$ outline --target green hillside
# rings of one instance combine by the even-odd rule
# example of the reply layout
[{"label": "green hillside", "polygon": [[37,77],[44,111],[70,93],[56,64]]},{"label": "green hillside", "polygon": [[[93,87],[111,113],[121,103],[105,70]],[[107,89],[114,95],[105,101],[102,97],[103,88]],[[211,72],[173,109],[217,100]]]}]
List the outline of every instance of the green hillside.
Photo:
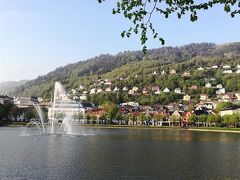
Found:
[{"label": "green hillside", "polygon": [[[12,94],[19,96],[28,96],[33,95],[40,96],[44,98],[50,98],[55,81],[59,81],[69,90],[73,88],[78,89],[79,85],[84,85],[89,89],[98,86],[94,82],[100,79],[108,79],[112,81],[112,89],[116,86],[120,88],[126,86],[129,88],[136,86],[140,88],[147,87],[149,88],[154,85],[158,85],[162,90],[166,87],[173,91],[176,88],[180,88],[188,93],[188,87],[192,85],[204,86],[205,82],[211,78],[217,79],[212,84],[223,84],[228,90],[235,91],[239,91],[240,89],[239,74],[223,74],[222,65],[231,65],[233,71],[235,71],[237,64],[240,64],[240,43],[233,43],[222,45],[217,45],[210,43],[202,43],[200,44],[191,44],[179,47],[167,47],[149,50],[147,54],[144,57],[141,51],[124,52],[116,55],[101,55],[87,60],[57,68],[57,69],[43,76],[41,76],[17,88]],[[190,72],[191,76],[186,78],[181,75],[186,71]],[[175,69],[178,73],[170,75],[169,74],[170,69]],[[217,65],[219,69],[206,69],[207,67],[211,67]],[[196,71],[200,66],[205,68],[204,71]],[[164,75],[159,74],[163,71],[169,73]],[[151,75],[155,70],[158,74],[156,75]],[[134,77],[138,74],[138,78]],[[120,77],[124,80],[119,80]],[[105,88],[103,85],[101,88]]]}]

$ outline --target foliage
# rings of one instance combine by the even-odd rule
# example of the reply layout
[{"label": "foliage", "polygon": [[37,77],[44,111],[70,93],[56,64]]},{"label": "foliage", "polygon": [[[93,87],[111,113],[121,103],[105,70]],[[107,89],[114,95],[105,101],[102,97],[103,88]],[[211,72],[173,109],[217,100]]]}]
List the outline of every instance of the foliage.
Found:
[{"label": "foliage", "polygon": [[104,102],[101,106],[105,113],[105,116],[107,120],[112,121],[116,116],[118,112],[118,109],[115,103],[110,101],[105,101],[107,102]]},{"label": "foliage", "polygon": [[29,112],[28,110],[24,116],[24,118],[29,120],[34,118],[38,118],[38,117],[37,113],[35,109],[30,109]]},{"label": "foliage", "polygon": [[230,108],[234,106],[233,103],[229,102],[221,102],[217,105],[216,110],[219,112],[225,108]]},{"label": "foliage", "polygon": [[[112,9],[112,14],[121,14],[133,24],[128,30],[124,30],[120,36],[129,38],[133,33],[136,34],[141,33],[140,39],[143,46],[143,50],[146,54],[146,43],[148,39],[148,32],[151,31],[153,39],[158,39],[162,45],[166,43],[163,38],[159,36],[158,32],[155,30],[153,21],[152,20],[152,16],[155,14],[161,15],[166,18],[173,14],[180,20],[185,14],[190,15],[190,21],[194,22],[198,20],[198,12],[203,10],[207,10],[211,8],[220,4],[223,5],[223,10],[231,15],[231,17],[235,17],[235,15],[240,14],[240,2],[236,0],[209,0],[204,2],[200,2],[192,0],[168,0],[164,1],[158,0],[124,0],[116,2],[116,7]],[[106,0],[98,0],[99,4]]]}]

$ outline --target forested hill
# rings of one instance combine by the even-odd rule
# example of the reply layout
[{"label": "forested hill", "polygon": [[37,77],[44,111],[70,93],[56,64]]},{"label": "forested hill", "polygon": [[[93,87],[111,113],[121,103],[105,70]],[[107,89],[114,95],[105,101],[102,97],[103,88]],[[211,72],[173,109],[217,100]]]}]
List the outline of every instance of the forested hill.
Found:
[{"label": "forested hill", "polygon": [[38,78],[34,79],[19,87],[14,91],[13,95],[23,96],[35,95],[45,97],[45,98],[50,97],[50,93],[52,93],[54,82],[59,80],[67,88],[77,88],[81,84],[88,86],[90,86],[93,81],[100,78],[118,78],[121,76],[129,77],[139,72],[144,76],[144,73],[148,73],[154,70],[158,71],[171,68],[170,67],[177,68],[179,71],[190,70],[200,65],[221,65],[225,62],[230,63],[233,65],[238,62],[240,54],[240,42],[218,45],[210,43],[191,44],[179,47],[165,47],[157,49],[152,49],[144,56],[141,51],[128,51],[120,53],[116,55],[111,55],[107,54],[98,56],[87,60],[57,68],[57,69],[43,76],[39,76]]}]

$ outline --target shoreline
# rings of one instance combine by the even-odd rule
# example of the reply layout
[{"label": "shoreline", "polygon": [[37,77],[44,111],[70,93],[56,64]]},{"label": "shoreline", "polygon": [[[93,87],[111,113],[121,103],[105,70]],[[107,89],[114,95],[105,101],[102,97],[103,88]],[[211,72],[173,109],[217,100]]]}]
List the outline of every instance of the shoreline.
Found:
[{"label": "shoreline", "polygon": [[[167,126],[140,126],[122,125],[96,125],[84,124],[82,125],[72,125],[75,127],[81,127],[101,129],[101,128],[104,129],[152,129],[157,130],[161,129],[174,130],[195,131],[202,132],[215,132],[234,133],[239,133],[240,135],[240,128],[230,128],[212,127],[185,127]],[[23,127],[27,124],[7,124],[0,126],[1,127]]]},{"label": "shoreline", "polygon": [[153,129],[157,130],[159,129],[176,130],[192,131],[207,132],[216,132],[233,133],[240,133],[240,128],[229,128],[211,127],[189,127],[181,128],[183,127],[161,126],[132,126],[124,125],[120,126],[108,125],[102,125],[104,126],[98,125],[82,125],[82,127],[91,128],[98,128],[115,129]]}]

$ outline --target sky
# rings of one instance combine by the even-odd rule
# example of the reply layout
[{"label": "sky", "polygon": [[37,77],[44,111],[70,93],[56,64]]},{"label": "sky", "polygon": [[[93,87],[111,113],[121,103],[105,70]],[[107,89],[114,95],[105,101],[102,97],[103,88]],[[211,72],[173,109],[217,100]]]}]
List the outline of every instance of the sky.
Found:
[{"label": "sky", "polygon": [[[115,7],[115,2],[111,0],[106,0],[107,2],[100,4],[95,0],[0,0],[0,82],[13,80],[18,81],[24,79],[34,79],[51,71],[60,66],[76,62],[107,53],[112,54],[128,50],[141,50],[142,47],[139,40],[139,36],[134,36],[129,39],[122,39],[119,33],[131,26],[131,23],[121,15],[112,15],[112,8]],[[198,21],[193,23],[189,21],[189,16],[184,17],[180,20],[173,16],[167,19],[154,14],[153,19],[156,29],[166,42],[165,46],[179,46],[191,43],[212,42],[218,44],[240,41],[240,16],[232,18],[223,11],[223,7],[219,6],[200,13]],[[162,47],[158,41],[150,39],[147,45],[150,48],[158,48]]]}]

